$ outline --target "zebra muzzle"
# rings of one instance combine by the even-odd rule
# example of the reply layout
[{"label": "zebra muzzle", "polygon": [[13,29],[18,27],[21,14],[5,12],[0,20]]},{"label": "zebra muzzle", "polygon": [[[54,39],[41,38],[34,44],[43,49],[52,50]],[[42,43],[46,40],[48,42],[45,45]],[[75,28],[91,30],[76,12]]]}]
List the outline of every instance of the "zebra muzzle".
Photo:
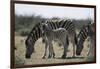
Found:
[{"label": "zebra muzzle", "polygon": [[25,58],[26,57],[28,59],[32,58],[31,57],[31,56],[26,54]]}]

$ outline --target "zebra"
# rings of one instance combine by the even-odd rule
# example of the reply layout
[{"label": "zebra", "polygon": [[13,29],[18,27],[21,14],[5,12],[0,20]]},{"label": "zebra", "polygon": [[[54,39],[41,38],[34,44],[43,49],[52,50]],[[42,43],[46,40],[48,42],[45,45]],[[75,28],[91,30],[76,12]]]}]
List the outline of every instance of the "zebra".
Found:
[{"label": "zebra", "polygon": [[46,20],[44,23],[48,24],[49,28],[51,29],[64,28],[68,31],[67,34],[68,32],[68,37],[69,37],[73,45],[73,56],[71,57],[75,57],[75,45],[77,44],[77,40],[76,35],[75,26],[72,20],[68,19],[58,19],[60,20],[56,19],[58,20]]},{"label": "zebra", "polygon": [[[80,55],[82,51],[84,46],[83,47],[84,42],[88,37],[90,41],[90,44],[93,43],[93,31],[92,24],[90,23],[88,23],[88,25],[83,26],[80,31],[78,35],[77,36],[77,40],[76,51],[76,55]],[[91,51],[93,47],[91,44],[90,47],[88,54],[88,56]]]},{"label": "zebra", "polygon": [[68,48],[69,43],[66,41],[69,41],[65,39],[68,39],[67,33],[66,29],[62,28],[59,28],[55,30],[52,30],[49,26],[49,25],[44,23],[44,25],[42,22],[41,27],[42,32],[43,31],[45,39],[45,53],[43,57],[44,59],[46,57],[47,51],[47,47],[49,47],[49,54],[48,58],[49,58],[53,57],[54,59],[55,55],[53,48],[52,42],[53,40],[57,40],[57,39],[62,42],[64,49],[62,57],[63,58],[65,59],[66,57],[66,52]]}]

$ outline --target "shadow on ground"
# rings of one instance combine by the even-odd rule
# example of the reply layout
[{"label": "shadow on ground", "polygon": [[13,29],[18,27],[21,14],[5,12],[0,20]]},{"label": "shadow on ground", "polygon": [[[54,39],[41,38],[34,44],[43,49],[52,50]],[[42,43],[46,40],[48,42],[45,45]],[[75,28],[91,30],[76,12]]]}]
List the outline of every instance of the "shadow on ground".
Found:
[{"label": "shadow on ground", "polygon": [[[63,58],[66,59],[84,59],[86,57],[65,57],[67,58]],[[54,58],[57,59],[64,59],[60,57],[59,57]]]}]

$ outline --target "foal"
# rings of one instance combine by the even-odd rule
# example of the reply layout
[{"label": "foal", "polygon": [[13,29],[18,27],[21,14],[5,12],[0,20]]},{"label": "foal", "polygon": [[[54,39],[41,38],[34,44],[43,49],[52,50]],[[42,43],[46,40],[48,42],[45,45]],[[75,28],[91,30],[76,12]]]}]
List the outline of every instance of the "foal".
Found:
[{"label": "foal", "polygon": [[41,26],[42,33],[44,33],[44,36],[43,36],[45,40],[45,53],[43,57],[44,59],[46,57],[47,49],[48,46],[49,48],[49,54],[48,58],[49,58],[53,57],[54,59],[55,55],[53,48],[52,42],[53,40],[57,40],[61,41],[62,45],[63,45],[64,49],[63,53],[62,58],[66,58],[66,54],[69,42],[68,44],[68,38],[66,29],[62,28],[59,28],[55,30],[50,29],[48,25],[49,24],[42,23]]}]

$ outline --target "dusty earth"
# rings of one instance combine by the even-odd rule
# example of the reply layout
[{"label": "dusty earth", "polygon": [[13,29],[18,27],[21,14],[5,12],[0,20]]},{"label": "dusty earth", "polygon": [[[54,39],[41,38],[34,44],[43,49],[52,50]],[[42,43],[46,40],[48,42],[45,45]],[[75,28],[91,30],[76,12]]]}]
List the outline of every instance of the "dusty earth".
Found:
[{"label": "dusty earth", "polygon": [[42,59],[42,57],[44,54],[44,48],[45,50],[44,45],[42,42],[42,38],[38,39],[35,44],[35,53],[33,53],[30,59],[26,59],[25,56],[25,50],[26,52],[25,43],[26,37],[16,36],[15,37],[15,48],[16,46],[17,50],[15,50],[15,62],[16,66],[26,65],[30,65],[45,64],[51,64],[60,63],[64,63],[79,62],[85,62],[91,60],[89,59],[88,58],[87,54],[89,50],[88,41],[85,42],[84,48],[82,52],[81,56],[76,56],[76,58],[72,58],[71,59],[73,50],[72,47],[73,49],[72,43],[68,43],[70,44],[68,49],[69,51],[67,53],[67,57],[69,57],[65,59],[61,59],[61,57],[63,53],[63,46],[59,47],[57,42],[54,42],[53,45],[55,53],[55,58],[49,58],[51,59],[45,58],[47,59]]}]

